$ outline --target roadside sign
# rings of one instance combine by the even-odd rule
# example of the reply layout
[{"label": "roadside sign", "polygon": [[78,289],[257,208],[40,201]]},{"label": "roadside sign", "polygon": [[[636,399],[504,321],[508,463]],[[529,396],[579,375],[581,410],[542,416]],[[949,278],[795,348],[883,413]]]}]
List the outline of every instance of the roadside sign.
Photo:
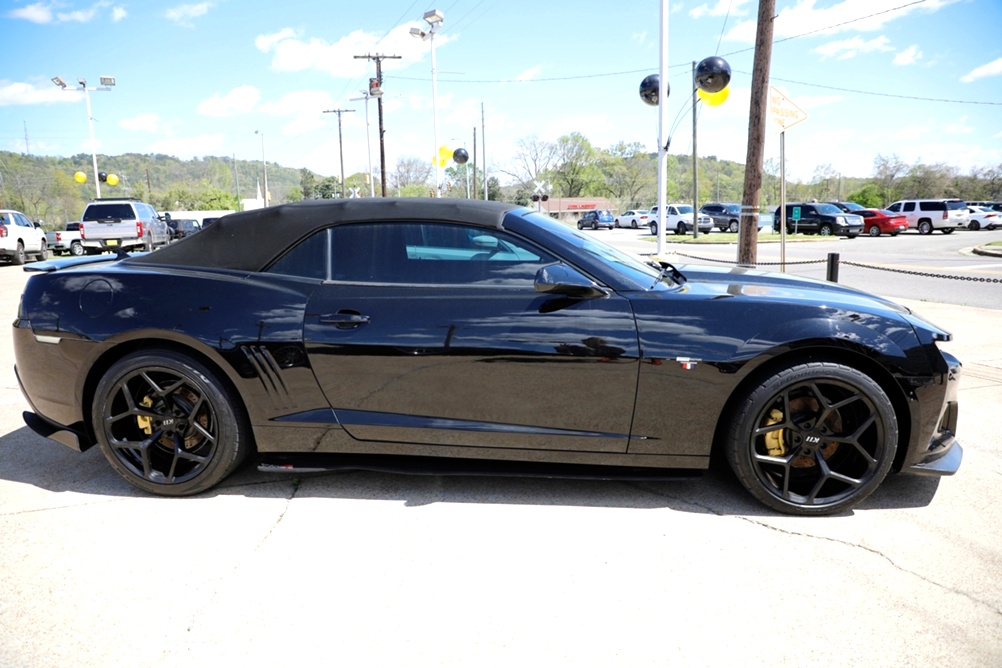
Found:
[{"label": "roadside sign", "polygon": [[794,222],[798,222],[801,218],[801,207],[792,207],[792,218]]},{"label": "roadside sign", "polygon": [[770,86],[769,107],[769,113],[771,118],[778,126],[780,131],[782,132],[799,123],[807,119],[808,115],[777,89],[773,86]]}]

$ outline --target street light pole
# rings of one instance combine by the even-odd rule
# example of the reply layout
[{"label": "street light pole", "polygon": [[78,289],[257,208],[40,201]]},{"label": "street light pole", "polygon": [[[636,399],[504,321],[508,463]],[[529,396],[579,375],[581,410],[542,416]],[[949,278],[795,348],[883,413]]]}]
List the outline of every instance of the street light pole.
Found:
[{"label": "street light pole", "polygon": [[441,168],[438,153],[439,144],[438,127],[437,86],[437,75],[436,56],[434,42],[434,36],[444,21],[444,15],[438,9],[427,11],[422,17],[429,25],[429,30],[426,32],[414,27],[409,31],[413,36],[422,38],[430,41],[432,82],[433,91],[433,122],[434,144],[433,160],[435,165],[436,175],[436,197],[441,198]]},{"label": "street light pole", "polygon": [[263,131],[255,130],[255,134],[260,134],[261,138],[261,144],[262,158],[264,177],[264,203],[265,207],[269,206],[268,178],[267,175],[267,164],[265,156],[265,150],[264,133]]},{"label": "street light pole", "polygon": [[63,90],[71,90],[69,91],[81,90],[85,92],[86,107],[89,127],[90,141],[92,152],[92,164],[97,198],[101,199],[100,180],[97,164],[96,151],[96,143],[94,131],[91,104],[89,96],[89,91],[102,91],[106,92],[111,91],[111,87],[115,85],[116,81],[114,77],[106,76],[100,76],[101,87],[88,88],[86,79],[82,78],[78,78],[79,87],[69,88],[64,80],[61,77],[57,76],[51,79],[53,83]]},{"label": "street light pole", "polygon": [[353,98],[349,101],[365,100],[366,129],[368,168],[368,179],[370,187],[370,197],[374,197],[374,183],[372,163],[371,142],[369,116],[369,99],[374,96],[367,90],[362,90],[363,98]]}]

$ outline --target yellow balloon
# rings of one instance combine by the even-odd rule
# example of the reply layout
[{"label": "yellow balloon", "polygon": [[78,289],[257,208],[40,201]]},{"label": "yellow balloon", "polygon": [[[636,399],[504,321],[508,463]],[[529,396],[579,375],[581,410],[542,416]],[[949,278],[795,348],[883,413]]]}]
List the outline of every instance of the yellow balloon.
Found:
[{"label": "yellow balloon", "polygon": [[108,185],[113,186],[118,185],[119,181],[119,177],[114,174],[109,174],[107,177],[107,181]]},{"label": "yellow balloon", "polygon": [[447,161],[451,156],[452,152],[450,150],[446,145],[441,145],[438,152],[439,159],[443,159]]},{"label": "yellow balloon", "polygon": [[718,106],[728,99],[729,95],[729,86],[715,93],[710,93],[701,89],[697,89],[697,94],[702,101],[709,106]]},{"label": "yellow balloon", "polygon": [[87,174],[81,171],[77,171],[74,175],[74,180],[78,183],[82,183],[86,182],[87,178]]}]

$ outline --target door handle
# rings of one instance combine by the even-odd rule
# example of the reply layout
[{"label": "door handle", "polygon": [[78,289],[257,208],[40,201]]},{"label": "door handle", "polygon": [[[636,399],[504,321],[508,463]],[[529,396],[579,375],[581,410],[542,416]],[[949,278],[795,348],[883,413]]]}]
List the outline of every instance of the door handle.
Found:
[{"label": "door handle", "polygon": [[352,329],[368,323],[370,321],[370,317],[351,310],[342,310],[332,314],[322,315],[319,321],[323,324],[333,324],[340,329]]}]

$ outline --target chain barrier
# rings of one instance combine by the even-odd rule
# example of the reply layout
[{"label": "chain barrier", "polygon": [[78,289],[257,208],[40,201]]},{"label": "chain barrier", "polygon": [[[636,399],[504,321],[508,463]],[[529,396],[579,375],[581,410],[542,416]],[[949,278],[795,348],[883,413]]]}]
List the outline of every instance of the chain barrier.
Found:
[{"label": "chain barrier", "polygon": [[[950,275],[885,267],[849,261],[840,261],[841,264],[868,269],[926,277],[974,282],[995,283],[1002,283],[1002,279],[983,277]],[[758,262],[751,265],[732,261],[713,258],[706,258],[673,251],[675,255],[698,261],[722,263],[745,267],[790,265],[825,264],[828,260],[813,260],[790,262]],[[644,253],[644,255],[653,255],[656,253]]]}]

